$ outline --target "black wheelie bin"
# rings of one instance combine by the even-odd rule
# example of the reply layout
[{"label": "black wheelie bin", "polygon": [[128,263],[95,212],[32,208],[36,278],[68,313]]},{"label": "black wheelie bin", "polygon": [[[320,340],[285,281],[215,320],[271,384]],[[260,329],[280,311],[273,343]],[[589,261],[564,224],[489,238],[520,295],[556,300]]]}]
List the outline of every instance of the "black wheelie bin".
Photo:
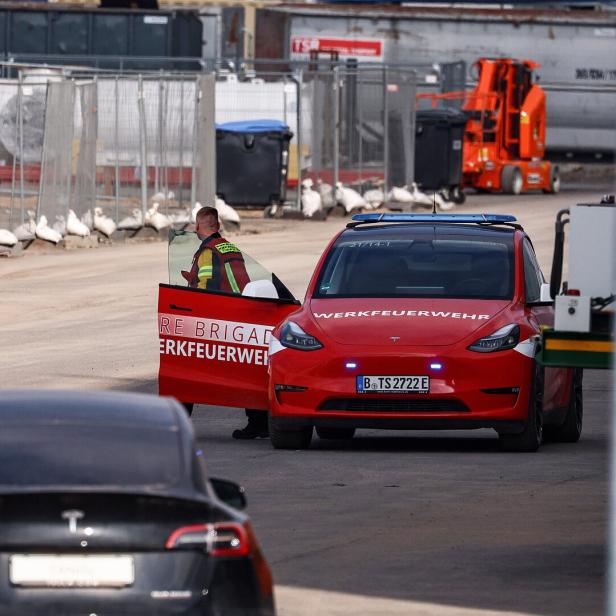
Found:
[{"label": "black wheelie bin", "polygon": [[287,174],[289,154],[289,143],[293,134],[285,123],[275,120],[255,120],[251,121],[229,122],[216,125],[216,165],[217,195],[230,205],[245,205],[266,206],[283,203],[286,195]]},{"label": "black wheelie bin", "polygon": [[464,195],[461,189],[463,162],[463,146],[464,132],[467,119],[466,114],[462,111],[450,108],[439,108],[416,111],[415,161],[415,181],[422,190],[447,192],[447,197],[458,203],[464,202]]}]

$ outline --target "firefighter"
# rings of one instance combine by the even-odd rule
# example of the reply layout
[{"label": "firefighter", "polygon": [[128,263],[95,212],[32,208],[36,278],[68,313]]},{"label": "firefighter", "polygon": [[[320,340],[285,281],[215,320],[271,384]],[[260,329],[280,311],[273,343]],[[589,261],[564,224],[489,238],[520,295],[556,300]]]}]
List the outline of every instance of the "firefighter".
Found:
[{"label": "firefighter", "polygon": [[[240,294],[250,279],[246,270],[244,259],[242,253],[233,243],[229,242],[219,234],[220,225],[217,208],[209,207],[203,207],[196,213],[196,224],[195,231],[202,242],[194,255],[190,271],[182,271],[182,275],[187,281],[189,287],[212,290],[223,291]],[[233,430],[232,437],[238,439],[268,438],[267,413],[261,410],[245,409],[248,420],[246,428]]]}]

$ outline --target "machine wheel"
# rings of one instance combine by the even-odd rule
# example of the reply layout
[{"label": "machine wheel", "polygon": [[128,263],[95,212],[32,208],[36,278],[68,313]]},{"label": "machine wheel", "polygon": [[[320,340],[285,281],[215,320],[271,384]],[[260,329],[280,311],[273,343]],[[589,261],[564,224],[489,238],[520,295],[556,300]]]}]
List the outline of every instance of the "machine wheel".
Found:
[{"label": "machine wheel", "polygon": [[193,412],[194,407],[194,403],[186,402],[181,402],[182,405],[185,409],[188,416],[191,417]]},{"label": "machine wheel", "polygon": [[295,450],[308,449],[311,443],[313,430],[312,426],[308,427],[293,429],[282,429],[277,426],[276,419],[270,415],[268,418],[270,439],[273,447],[276,449],[291,449]]},{"label": "machine wheel", "polygon": [[511,165],[505,165],[502,170],[501,175],[501,191],[508,194],[518,195],[522,192],[523,184],[523,179],[521,171],[518,167]]},{"label": "machine wheel", "polygon": [[542,372],[538,366],[535,366],[532,386],[528,409],[528,417],[521,432],[516,434],[499,434],[499,446],[501,451],[514,452],[535,452],[540,445],[543,439],[542,403],[543,395],[543,383]]},{"label": "machine wheel", "polygon": [[355,428],[337,428],[317,427],[316,432],[319,438],[324,440],[335,439],[352,439],[355,433]]},{"label": "machine wheel", "polygon": [[551,165],[550,174],[550,185],[549,189],[543,189],[543,192],[547,194],[557,194],[560,190],[560,176],[559,169],[557,165]]},{"label": "machine wheel", "polygon": [[454,202],[459,205],[464,203],[466,199],[466,196],[462,189],[458,186],[454,186],[451,191],[451,197]]},{"label": "machine wheel", "polygon": [[582,369],[575,369],[573,375],[570,391],[569,403],[564,421],[561,426],[546,428],[546,438],[552,441],[574,443],[580,439],[582,431],[583,419],[583,389],[582,385],[583,375]]}]

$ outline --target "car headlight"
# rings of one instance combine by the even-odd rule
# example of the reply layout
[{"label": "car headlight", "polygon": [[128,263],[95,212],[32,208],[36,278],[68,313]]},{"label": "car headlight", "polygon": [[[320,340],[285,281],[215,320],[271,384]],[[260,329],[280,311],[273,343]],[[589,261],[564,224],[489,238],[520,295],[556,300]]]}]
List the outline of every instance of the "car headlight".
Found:
[{"label": "car headlight", "polygon": [[282,327],[280,333],[280,342],[283,346],[299,350],[303,350],[307,351],[316,350],[324,346],[313,336],[308,334],[297,324],[291,321],[287,321]]},{"label": "car headlight", "polygon": [[520,330],[518,325],[514,324],[509,324],[499,329],[490,335],[479,339],[466,348],[469,350],[484,353],[513,349],[519,342],[520,336]]}]

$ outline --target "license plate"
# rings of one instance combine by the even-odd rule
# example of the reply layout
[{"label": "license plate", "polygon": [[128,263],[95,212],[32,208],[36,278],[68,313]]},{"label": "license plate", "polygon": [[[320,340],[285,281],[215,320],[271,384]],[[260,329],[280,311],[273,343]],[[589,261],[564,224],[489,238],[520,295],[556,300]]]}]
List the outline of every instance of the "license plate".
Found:
[{"label": "license plate", "polygon": [[124,555],[94,555],[90,556],[72,555],[41,555],[17,554],[10,557],[9,572],[9,579],[12,585],[31,587],[123,587],[132,585],[135,579],[134,560],[132,556]]},{"label": "license plate", "polygon": [[389,375],[372,375],[368,376],[356,376],[356,389],[357,393],[429,393],[429,376],[417,375],[411,376]]}]

